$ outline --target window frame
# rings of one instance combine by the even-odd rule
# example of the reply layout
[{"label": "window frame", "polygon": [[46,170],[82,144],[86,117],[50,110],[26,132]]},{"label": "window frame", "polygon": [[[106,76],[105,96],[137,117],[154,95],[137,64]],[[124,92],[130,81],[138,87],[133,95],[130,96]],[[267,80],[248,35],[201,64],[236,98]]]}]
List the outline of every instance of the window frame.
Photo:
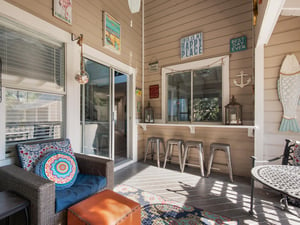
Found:
[{"label": "window frame", "polygon": [[[200,60],[191,62],[169,66],[162,68],[162,91],[163,89],[162,96],[162,103],[161,107],[162,113],[162,122],[170,124],[215,124],[213,125],[220,124],[224,124],[225,112],[225,105],[229,103],[230,96],[229,95],[230,88],[229,83],[229,55],[224,55],[226,56],[222,56],[205,59]],[[183,71],[197,70],[206,69],[210,67],[215,67],[217,66],[222,66],[222,122],[206,122],[184,121],[168,121],[168,106],[167,102],[168,102],[167,96],[168,87],[167,78],[167,74]]]},{"label": "window frame", "polygon": [[[80,142],[78,136],[78,131],[80,128],[80,123],[74,123],[79,117],[79,107],[80,109],[79,94],[80,86],[73,77],[80,69],[80,51],[77,44],[71,40],[70,33],[67,32],[51,24],[4,1],[0,1],[0,15],[38,32],[52,39],[63,42],[65,45],[65,89],[64,93],[65,98],[65,102],[63,106],[63,120],[64,132],[63,136],[72,139],[72,145],[75,152],[80,152]],[[15,162],[16,158],[5,158],[5,151],[6,147],[5,138],[5,132],[0,132],[0,166],[11,164]],[[1,130],[5,130],[5,98],[0,103],[0,126]],[[3,83],[2,96],[4,95],[6,88]],[[49,93],[52,91],[45,91]]]}]

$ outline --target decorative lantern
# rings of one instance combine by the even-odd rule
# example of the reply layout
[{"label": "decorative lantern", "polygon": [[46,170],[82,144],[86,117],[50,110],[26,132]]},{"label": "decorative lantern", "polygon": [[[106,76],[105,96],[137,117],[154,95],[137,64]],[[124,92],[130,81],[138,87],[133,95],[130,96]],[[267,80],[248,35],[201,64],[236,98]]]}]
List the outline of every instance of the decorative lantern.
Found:
[{"label": "decorative lantern", "polygon": [[152,107],[150,106],[150,102],[148,102],[148,106],[145,108],[144,113],[144,122],[147,123],[154,123],[154,112]]},{"label": "decorative lantern", "polygon": [[238,102],[237,104],[236,100],[234,96],[232,96],[230,103],[225,106],[225,124],[228,125],[242,125],[242,107]]}]

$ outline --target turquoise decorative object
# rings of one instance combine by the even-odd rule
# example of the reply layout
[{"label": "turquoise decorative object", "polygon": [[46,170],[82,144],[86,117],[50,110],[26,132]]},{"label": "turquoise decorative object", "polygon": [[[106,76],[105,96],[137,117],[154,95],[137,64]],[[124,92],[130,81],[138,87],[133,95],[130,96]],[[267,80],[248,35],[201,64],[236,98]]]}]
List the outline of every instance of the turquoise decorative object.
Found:
[{"label": "turquoise decorative object", "polygon": [[246,36],[242,36],[242,37],[235,38],[230,40],[230,52],[232,53],[240,51],[247,50],[247,38]]}]

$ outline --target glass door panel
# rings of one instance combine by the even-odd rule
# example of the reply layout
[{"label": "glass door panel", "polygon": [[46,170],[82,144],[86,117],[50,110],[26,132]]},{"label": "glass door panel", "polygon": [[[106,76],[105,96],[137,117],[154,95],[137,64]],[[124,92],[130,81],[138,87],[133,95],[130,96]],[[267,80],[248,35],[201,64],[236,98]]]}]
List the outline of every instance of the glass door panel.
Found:
[{"label": "glass door panel", "polygon": [[81,100],[81,104],[82,108],[81,113],[85,113],[80,117],[85,119],[82,121],[83,133],[82,140],[83,152],[86,154],[93,154],[105,157],[111,158],[110,149],[110,105],[111,101],[110,96],[110,68],[106,66],[85,58],[85,69],[89,75],[89,81],[86,85],[81,85],[81,91],[82,95]]},{"label": "glass door panel", "polygon": [[128,158],[127,145],[127,116],[128,118],[127,111],[127,101],[128,77],[127,75],[117,71],[115,71],[114,76],[114,117],[115,121],[114,126],[114,148],[115,146],[114,154],[115,164],[121,163]]}]

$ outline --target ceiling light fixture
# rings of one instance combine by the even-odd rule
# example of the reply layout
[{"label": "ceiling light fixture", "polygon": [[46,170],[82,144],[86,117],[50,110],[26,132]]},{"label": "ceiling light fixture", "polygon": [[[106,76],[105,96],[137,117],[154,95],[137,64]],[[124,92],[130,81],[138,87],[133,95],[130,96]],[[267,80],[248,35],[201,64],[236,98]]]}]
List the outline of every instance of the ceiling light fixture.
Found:
[{"label": "ceiling light fixture", "polygon": [[131,13],[138,13],[140,11],[141,1],[142,0],[128,0],[129,10],[130,8]]}]

